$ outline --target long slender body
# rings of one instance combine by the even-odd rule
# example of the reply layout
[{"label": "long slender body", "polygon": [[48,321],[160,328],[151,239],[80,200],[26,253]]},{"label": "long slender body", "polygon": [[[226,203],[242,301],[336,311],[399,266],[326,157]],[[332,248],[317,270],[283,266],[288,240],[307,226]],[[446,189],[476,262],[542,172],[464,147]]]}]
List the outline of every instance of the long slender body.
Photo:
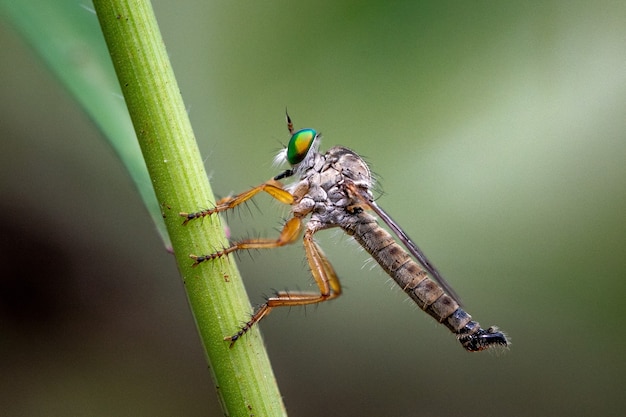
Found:
[{"label": "long slender body", "polygon": [[317,201],[306,228],[312,232],[332,227],[340,227],[356,240],[415,302],[419,307],[456,334],[463,347],[469,351],[480,351],[494,345],[508,345],[505,335],[495,328],[483,329],[460,307],[455,298],[445,292],[446,282],[441,285],[429,277],[427,272],[397,243],[391,234],[379,226],[375,217],[364,211],[373,205],[370,190],[373,182],[368,166],[356,153],[344,147],[333,147],[325,155],[318,154],[308,170],[304,171],[299,182],[294,185],[295,191],[307,189],[307,192],[294,207],[294,212],[298,211],[300,205],[311,207],[309,200]]},{"label": "long slender body", "polygon": [[365,213],[359,213],[355,221],[341,227],[353,236],[361,245],[410,297],[423,310],[439,322],[443,324],[456,334],[463,347],[469,351],[478,351],[487,348],[492,344],[507,345],[507,341],[504,335],[493,328],[485,330],[466,313],[453,298],[449,295],[433,280],[429,278],[427,274],[392,237],[388,232],[379,226],[373,217]]}]

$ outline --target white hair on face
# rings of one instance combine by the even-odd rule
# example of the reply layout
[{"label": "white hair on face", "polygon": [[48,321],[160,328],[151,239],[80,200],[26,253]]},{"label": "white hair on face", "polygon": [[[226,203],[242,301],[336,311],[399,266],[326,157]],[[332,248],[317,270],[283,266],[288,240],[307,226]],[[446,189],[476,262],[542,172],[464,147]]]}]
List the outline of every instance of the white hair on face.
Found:
[{"label": "white hair on face", "polygon": [[288,162],[287,159],[287,149],[286,147],[282,149],[275,155],[275,156],[273,160],[272,167],[276,168],[286,164]]}]

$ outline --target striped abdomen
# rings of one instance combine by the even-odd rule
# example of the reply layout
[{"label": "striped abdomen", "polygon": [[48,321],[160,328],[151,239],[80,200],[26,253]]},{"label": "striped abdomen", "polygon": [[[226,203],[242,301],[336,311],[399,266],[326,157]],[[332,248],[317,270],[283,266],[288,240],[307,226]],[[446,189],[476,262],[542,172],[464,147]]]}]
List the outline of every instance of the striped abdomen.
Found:
[{"label": "striped abdomen", "polygon": [[341,226],[346,232],[354,237],[361,245],[396,282],[417,304],[420,308],[451,330],[457,337],[465,349],[469,351],[480,351],[496,345],[507,346],[508,342],[504,334],[500,332],[494,327],[485,330],[466,313],[452,297],[445,293],[441,286],[430,278],[426,272],[395,240],[387,231],[379,226],[374,217],[364,213],[360,213]]}]

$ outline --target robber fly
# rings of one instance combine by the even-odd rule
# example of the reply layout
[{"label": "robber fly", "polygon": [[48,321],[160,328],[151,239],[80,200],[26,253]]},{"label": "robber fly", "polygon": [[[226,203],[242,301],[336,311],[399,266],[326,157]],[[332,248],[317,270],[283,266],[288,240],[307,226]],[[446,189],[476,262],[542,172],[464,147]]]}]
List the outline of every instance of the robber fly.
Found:
[{"label": "robber fly", "polygon": [[[459,298],[430,261],[402,229],[374,200],[372,192],[373,180],[369,167],[360,156],[348,148],[336,146],[321,154],[318,150],[321,134],[308,128],[295,131],[288,113],[286,119],[291,137],[287,147],[280,152],[276,160],[289,162],[290,168],[271,179],[241,194],[222,199],[211,209],[190,213],[180,213],[185,222],[233,209],[263,191],[278,201],[291,206],[291,215],[276,239],[256,238],[237,241],[222,250],[206,255],[190,255],[195,265],[225,257],[233,252],[251,249],[270,249],[293,243],[302,235],[306,258],[319,292],[279,291],[258,307],[249,320],[234,335],[224,338],[233,344],[275,307],[296,306],[320,303],[337,297],[343,292],[336,272],[314,239],[315,233],[321,230],[338,227],[354,238],[419,307],[454,333],[461,344],[468,351],[481,351],[495,346],[505,347],[509,345],[506,335],[493,326],[485,329],[460,307]],[[406,249],[402,248],[390,233],[380,226],[371,212],[384,222]],[[279,181],[291,177],[297,178],[292,184],[285,186]]]}]

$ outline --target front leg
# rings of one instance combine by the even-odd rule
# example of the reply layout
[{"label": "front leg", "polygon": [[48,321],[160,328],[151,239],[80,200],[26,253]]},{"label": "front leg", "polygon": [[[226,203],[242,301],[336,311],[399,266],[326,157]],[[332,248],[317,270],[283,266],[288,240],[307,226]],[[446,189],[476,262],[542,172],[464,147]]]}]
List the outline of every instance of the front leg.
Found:
[{"label": "front leg", "polygon": [[191,213],[181,212],[178,214],[185,219],[182,225],[186,225],[189,221],[232,209],[250,199],[260,192],[264,191],[277,200],[285,204],[292,205],[295,200],[294,196],[283,188],[280,182],[273,179],[238,195],[224,198],[218,201],[214,208]]}]

